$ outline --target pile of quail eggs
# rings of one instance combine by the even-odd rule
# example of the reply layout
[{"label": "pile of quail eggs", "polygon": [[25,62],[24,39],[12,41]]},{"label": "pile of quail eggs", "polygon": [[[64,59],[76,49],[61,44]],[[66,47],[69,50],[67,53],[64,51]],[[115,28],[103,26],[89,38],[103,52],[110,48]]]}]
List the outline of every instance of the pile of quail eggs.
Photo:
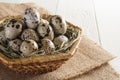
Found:
[{"label": "pile of quail eggs", "polygon": [[2,31],[0,31],[0,43],[3,42],[8,42],[8,46],[15,52],[22,52],[20,53],[24,56],[29,56],[34,52],[39,49],[44,50],[46,54],[51,54],[51,52],[55,50],[57,47],[57,49],[62,48],[64,44],[68,42],[68,38],[64,35],[66,33],[67,27],[66,22],[61,16],[57,15],[55,15],[51,16],[50,21],[48,21],[44,19],[42,19],[40,13],[36,10],[38,9],[32,8],[27,8],[24,13],[23,18],[24,19],[14,19],[14,18],[9,20],[5,26],[5,29]]}]

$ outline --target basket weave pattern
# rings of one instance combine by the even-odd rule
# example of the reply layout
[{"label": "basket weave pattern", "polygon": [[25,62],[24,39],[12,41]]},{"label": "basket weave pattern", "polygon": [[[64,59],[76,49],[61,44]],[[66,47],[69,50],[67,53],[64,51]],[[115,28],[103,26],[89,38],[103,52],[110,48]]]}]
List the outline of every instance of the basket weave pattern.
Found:
[{"label": "basket weave pattern", "polygon": [[65,60],[60,60],[62,61],[58,60],[60,61],[55,61],[42,63],[36,62],[37,63],[32,63],[25,65],[21,65],[15,64],[17,65],[13,64],[15,65],[9,65],[8,67],[13,70],[17,72],[22,73],[24,72],[25,74],[29,74],[27,73],[32,74],[43,73],[50,72],[57,69],[58,68],[63,64]]}]

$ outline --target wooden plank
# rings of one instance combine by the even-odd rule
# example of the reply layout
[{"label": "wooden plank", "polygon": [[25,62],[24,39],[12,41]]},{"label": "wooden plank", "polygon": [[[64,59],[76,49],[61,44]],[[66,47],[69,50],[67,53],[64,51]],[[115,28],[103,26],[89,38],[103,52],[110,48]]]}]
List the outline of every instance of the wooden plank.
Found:
[{"label": "wooden plank", "polygon": [[19,3],[23,0],[0,0],[0,2],[12,3]]},{"label": "wooden plank", "polygon": [[33,2],[45,8],[51,12],[55,14],[57,5],[58,4],[58,0],[24,0],[21,2]]},{"label": "wooden plank", "polygon": [[103,47],[115,55],[116,55],[117,59],[115,59],[115,60],[111,62],[112,66],[120,73],[120,64],[119,66],[120,62],[120,36],[119,38],[120,34],[120,27],[119,29],[120,25],[120,1],[118,0],[114,1],[114,0],[107,1],[103,0],[94,0],[95,6],[97,16],[99,31],[100,29],[100,33],[102,44]]},{"label": "wooden plank", "polygon": [[57,12],[56,14],[59,14],[65,17],[65,19],[66,19],[77,25],[81,26],[84,30],[84,31],[87,35],[88,37],[99,43],[100,43],[98,32],[97,27],[95,14],[94,11],[95,13],[94,9],[93,0],[75,0],[77,1],[69,0],[59,0],[59,2]]}]

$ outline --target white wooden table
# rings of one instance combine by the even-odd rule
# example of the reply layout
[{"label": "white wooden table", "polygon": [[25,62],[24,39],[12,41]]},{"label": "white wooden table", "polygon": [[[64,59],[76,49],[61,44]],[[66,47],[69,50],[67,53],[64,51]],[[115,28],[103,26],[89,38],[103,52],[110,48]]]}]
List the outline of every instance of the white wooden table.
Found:
[{"label": "white wooden table", "polygon": [[15,3],[30,2],[34,2],[39,5],[45,8],[55,14],[59,14],[63,16],[69,21],[77,25],[81,26],[84,30],[85,34],[90,38],[95,41],[99,44],[101,45],[110,52],[117,57],[117,58],[111,61],[110,64],[120,73],[120,38],[120,19],[120,4],[119,0],[112,0],[108,2],[109,1],[101,0],[0,0],[0,2],[8,2]]}]

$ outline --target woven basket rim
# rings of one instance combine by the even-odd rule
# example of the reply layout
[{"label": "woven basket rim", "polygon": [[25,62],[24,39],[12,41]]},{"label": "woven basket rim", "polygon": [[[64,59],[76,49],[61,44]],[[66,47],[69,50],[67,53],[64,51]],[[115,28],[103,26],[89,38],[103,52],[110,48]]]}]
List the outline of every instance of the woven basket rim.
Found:
[{"label": "woven basket rim", "polygon": [[[81,38],[83,34],[83,31],[81,27],[76,26],[71,23],[67,21],[66,21],[68,25],[72,26],[73,28],[79,30],[79,34],[78,39],[72,46],[69,52],[65,53],[55,54],[51,55],[47,55],[33,56],[25,58],[11,59],[6,56],[4,54],[3,55],[1,51],[0,54],[0,59],[3,64],[8,65],[21,64],[22,62],[23,65],[32,63],[37,62],[41,63],[46,62],[59,60],[63,60],[68,59],[73,56],[74,53],[80,42]],[[12,17],[17,18],[21,18],[21,15],[17,15],[19,16],[7,16],[1,19],[0,18],[0,23],[6,19],[7,18]]]}]

